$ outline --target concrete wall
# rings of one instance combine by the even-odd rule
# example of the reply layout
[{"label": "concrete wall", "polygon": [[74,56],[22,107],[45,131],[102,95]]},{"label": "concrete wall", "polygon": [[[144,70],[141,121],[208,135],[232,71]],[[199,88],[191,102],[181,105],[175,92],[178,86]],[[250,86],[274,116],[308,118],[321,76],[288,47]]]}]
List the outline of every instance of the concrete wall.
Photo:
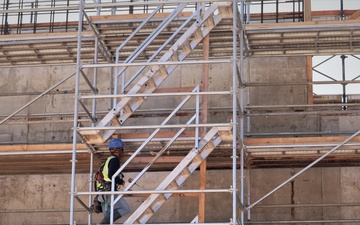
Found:
[{"label": "concrete wall", "polygon": [[[261,202],[251,210],[250,221],[275,220],[324,220],[355,219],[359,218],[359,207],[331,206],[332,203],[355,203],[360,201],[358,193],[358,185],[360,181],[360,168],[313,168],[301,175],[293,181],[289,183]],[[70,175],[35,175],[33,176],[24,176],[0,177],[0,188],[1,192],[0,207],[0,224],[21,224],[25,225],[40,224],[65,224],[69,222],[70,190]],[[150,222],[189,222],[197,215],[198,209],[197,197],[184,197],[174,196],[154,215]],[[301,169],[255,169],[250,171],[250,180],[251,192],[251,203],[256,201]],[[206,198],[206,222],[228,222],[232,216],[232,195],[227,193],[207,193]],[[230,188],[232,173],[228,170],[208,171],[206,187],[214,189]],[[143,180],[139,182],[137,189],[151,189],[165,177],[165,172],[152,172],[146,174]],[[329,204],[330,207],[282,207],[264,208],[263,205],[281,205],[284,204]],[[77,175],[76,180],[77,191],[88,191],[88,175]],[[87,222],[87,214],[76,201],[75,221],[79,224]],[[193,189],[199,186],[199,175],[196,171],[184,184],[184,189]],[[125,197],[133,210],[146,199],[142,197]],[[101,220],[101,214],[95,214],[92,221],[97,222]],[[125,177],[134,177],[134,173],[126,173]],[[37,212],[26,212],[31,209],[39,210]],[[121,224],[127,217],[118,220]],[[81,197],[86,203],[87,197]],[[334,225],[339,223],[329,223]]]},{"label": "concrete wall", "polygon": [[[275,58],[254,58],[250,60],[250,70],[249,68],[250,78],[247,79],[251,83],[295,83],[306,82],[306,57],[277,57]],[[285,114],[281,115],[271,115],[255,116],[251,118],[251,131],[255,133],[299,132],[308,132],[321,131],[317,121],[319,118],[314,115]],[[300,105],[307,104],[307,89],[305,85],[276,85],[272,86],[260,86],[250,87],[250,104],[255,106],[260,105],[272,106],[277,105]],[[264,109],[262,113],[275,113],[281,111],[289,111],[288,108],[277,109],[272,107],[268,109]]]},{"label": "concrete wall", "polygon": [[[19,113],[21,115],[11,125],[3,124],[0,128],[0,140],[4,143],[27,143],[72,142],[72,124],[74,104],[74,89],[75,78],[73,77],[54,89],[50,94],[43,97]],[[76,71],[74,66],[48,66],[50,67],[10,68],[1,69],[0,96],[0,105],[5,106],[1,110],[0,116],[4,118],[33,99],[39,94]],[[264,115],[252,116],[250,120],[250,133],[259,133],[298,132],[339,132],[344,131],[355,132],[358,116],[344,116],[336,114],[317,115],[313,114],[300,114],[305,109],[297,109],[298,113],[293,113],[286,115]],[[267,83],[276,82],[306,82],[306,64],[304,57],[278,57],[276,58],[253,58],[249,64],[249,74],[246,74],[245,79],[251,82]],[[307,104],[307,91],[306,86],[298,85],[287,85],[285,86],[258,86],[245,89],[245,95],[249,90],[250,96],[249,100],[251,105],[284,105]],[[157,113],[166,110],[173,110],[184,97],[166,97],[150,97],[137,111],[141,118],[131,118],[126,121],[125,125],[159,125],[164,118],[160,116],[156,117]],[[184,65],[178,67],[169,78],[164,81],[160,88],[174,88],[201,85],[202,68],[198,65]],[[231,119],[232,97],[224,95],[210,95],[209,100],[209,123],[229,122]],[[231,64],[210,64],[209,91],[229,91],[232,87],[232,75]],[[103,68],[98,70],[98,84],[99,94],[109,94],[112,90],[111,68]],[[184,107],[188,113],[170,120],[170,124],[185,123],[195,111],[195,98],[192,98]],[[111,99],[96,99],[99,120],[111,107]],[[90,94],[90,89],[82,77],[80,81],[80,92],[84,95]],[[82,124],[90,126],[91,122],[80,106],[80,120]],[[129,68],[125,74],[128,80],[138,68]],[[92,69],[85,69],[88,79],[92,82],[94,73]],[[83,100],[90,112],[92,100]],[[272,112],[276,113],[278,109],[267,109],[262,112],[268,113]],[[24,118],[31,121],[30,125],[24,122]],[[45,120],[47,123],[38,123]]]},{"label": "concrete wall", "polygon": [[[336,207],[331,204],[338,203],[354,203],[359,202],[358,189],[358,185],[360,181],[359,168],[354,168],[344,167],[342,168],[313,168],[307,171],[283,187],[260,203],[258,207],[254,207],[251,211],[251,219],[255,221],[268,220],[273,220],[277,221],[282,220],[306,220],[334,220],[359,219],[359,207],[349,206]],[[257,169],[251,171],[251,196],[252,202],[256,201],[260,198],[292,176],[292,174],[297,173],[300,169]],[[275,207],[269,208],[261,207],[261,205],[276,205],[283,204],[289,205],[294,204],[327,204],[327,207],[289,207],[281,208]],[[327,223],[335,225],[340,223]],[[341,223],[342,224],[354,224],[352,223]]]},{"label": "concrete wall", "polygon": [[[0,177],[0,188],[2,197],[0,200],[0,224],[22,224],[26,225],[39,224],[64,224],[69,223],[69,219],[70,197],[69,193],[71,184],[69,175],[41,175],[25,176],[19,175],[10,177],[6,176]],[[155,222],[189,222],[194,219],[197,214],[198,208],[197,197],[192,196],[188,197],[184,197],[174,196],[167,202],[162,207],[150,221]],[[231,207],[231,194],[227,193],[211,193],[206,195],[206,207],[207,221],[229,221],[232,214]],[[206,187],[214,189],[222,189],[229,188],[231,184],[231,171],[208,171]],[[137,182],[140,185],[133,190],[150,190],[155,188],[166,176],[168,172],[151,172],[145,174],[143,178]],[[88,175],[81,174],[76,176],[76,189],[80,192],[89,190]],[[198,189],[199,183],[199,175],[196,171],[183,185],[182,189]],[[76,207],[75,219],[77,224],[81,224],[87,223],[87,214],[76,200]],[[127,200],[133,212],[146,198],[143,197],[126,197]],[[102,214],[94,214],[93,222],[99,222],[102,218]],[[130,177],[134,177],[135,173],[125,173],[126,179]],[[87,197],[80,196],[83,201],[87,203]],[[123,222],[130,214],[118,221]],[[27,210],[36,210],[28,213]],[[219,208],[223,209],[220,214]]]},{"label": "concrete wall", "polygon": [[[6,123],[0,127],[0,138],[5,143],[28,143],[71,142],[72,138],[72,123],[74,108],[74,89],[75,77],[71,77],[53,90],[48,94],[38,100],[20,112],[18,117],[10,123]],[[1,71],[3,79],[0,85],[0,105],[7,105],[1,111],[0,116],[4,118],[29,102],[43,92],[68,76],[75,72],[75,67],[57,66],[55,67],[34,67],[28,68],[22,67],[18,68],[2,69]],[[126,121],[126,125],[157,125],[161,123],[164,118],[163,116],[156,117],[156,113],[166,110],[173,110],[185,97],[166,97],[151,97],[136,111],[141,115],[141,120],[131,118]],[[173,72],[171,76],[162,83],[161,88],[172,88],[196,86],[201,84],[201,77],[202,71],[201,66],[195,65],[186,65],[188,66],[179,67]],[[209,90],[216,90],[229,91],[232,87],[231,68],[230,64],[222,64],[220,65],[210,65],[210,73]],[[113,88],[110,84],[112,83],[111,69],[107,68],[98,70],[98,86],[99,94],[110,94]],[[232,100],[231,96],[218,95],[209,97],[209,103],[210,107],[232,107]],[[188,116],[176,117],[169,124],[185,123],[195,112],[195,96],[182,108],[187,110]],[[111,107],[111,99],[96,99],[98,118],[101,119],[108,112]],[[87,96],[91,91],[82,76],[80,79],[80,93]],[[84,125],[91,126],[90,121],[80,106],[80,122]],[[228,122],[232,119],[229,115],[224,117],[210,117],[208,122]],[[125,72],[128,80],[138,68],[130,68]],[[84,71],[88,78],[92,83],[93,78],[93,69]],[[83,100],[89,111],[92,111],[92,99]],[[30,119],[30,124],[20,123]]]}]

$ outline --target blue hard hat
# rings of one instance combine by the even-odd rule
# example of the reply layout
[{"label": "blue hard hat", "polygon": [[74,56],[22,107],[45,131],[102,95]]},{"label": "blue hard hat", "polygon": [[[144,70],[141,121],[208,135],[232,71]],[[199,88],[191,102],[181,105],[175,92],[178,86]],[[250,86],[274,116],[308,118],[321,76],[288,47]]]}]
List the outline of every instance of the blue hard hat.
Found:
[{"label": "blue hard hat", "polygon": [[124,145],[121,139],[117,138],[113,138],[115,139],[111,139],[108,145],[109,149],[112,148],[124,148]]}]

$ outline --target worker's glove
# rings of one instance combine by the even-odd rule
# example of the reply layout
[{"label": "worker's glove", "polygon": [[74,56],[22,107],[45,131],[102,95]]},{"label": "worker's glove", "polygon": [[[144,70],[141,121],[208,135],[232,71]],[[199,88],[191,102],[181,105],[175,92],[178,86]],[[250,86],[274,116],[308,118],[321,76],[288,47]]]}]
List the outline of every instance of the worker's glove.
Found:
[{"label": "worker's glove", "polygon": [[123,179],[124,177],[123,173],[121,173],[118,175],[120,179]]}]

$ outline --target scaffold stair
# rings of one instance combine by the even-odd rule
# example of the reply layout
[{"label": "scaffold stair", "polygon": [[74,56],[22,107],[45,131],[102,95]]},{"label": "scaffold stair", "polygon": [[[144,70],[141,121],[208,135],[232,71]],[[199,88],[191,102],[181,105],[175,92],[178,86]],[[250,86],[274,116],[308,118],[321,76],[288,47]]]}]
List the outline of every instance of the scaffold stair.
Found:
[{"label": "scaffold stair", "polygon": [[[232,18],[232,2],[221,2],[213,4],[203,12],[199,20],[194,22],[170,48],[170,49],[165,52],[158,61],[161,62],[182,62],[191,52],[216,25],[224,18]],[[115,133],[116,128],[105,131],[97,128],[111,127],[120,126],[131,116],[133,112],[137,110],[147,97],[135,96],[137,97],[123,97],[116,105],[93,129],[80,130],[79,132],[88,144],[100,144],[105,142]],[[147,66],[147,71],[127,93],[130,94],[148,94],[153,93],[166,78],[170,76],[177,66],[176,64],[156,65]]]},{"label": "scaffold stair", "polygon": [[[193,148],[177,166],[173,170],[158,186],[155,190],[157,191],[168,190],[177,190],[185,181],[196,169],[209,155],[216,147],[220,143],[223,141],[227,141],[232,140],[233,136],[231,127],[214,127],[200,140],[198,148]],[[163,204],[171,197],[172,193],[163,193],[159,194],[151,194],[123,224],[142,224],[146,223]]]}]

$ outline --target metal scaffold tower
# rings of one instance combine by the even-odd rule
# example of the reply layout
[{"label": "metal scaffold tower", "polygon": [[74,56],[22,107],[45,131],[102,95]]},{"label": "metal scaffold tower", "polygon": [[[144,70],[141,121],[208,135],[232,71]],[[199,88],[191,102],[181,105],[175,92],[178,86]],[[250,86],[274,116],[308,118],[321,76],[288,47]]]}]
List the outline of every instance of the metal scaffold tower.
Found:
[{"label": "metal scaffold tower", "polygon": [[[111,191],[101,193],[111,196],[111,220],[112,222],[114,204],[130,191],[136,194],[149,194],[148,198],[131,214],[124,224],[146,223],[173,194],[188,192],[192,193],[223,192],[232,194],[233,216],[223,223],[230,224],[237,223],[237,191],[236,172],[238,163],[237,142],[236,136],[238,124],[237,106],[239,102],[237,93],[238,81],[237,49],[239,24],[238,17],[237,1],[156,1],[125,3],[98,3],[93,7],[112,7],[111,12],[112,18],[108,21],[89,16],[86,9],[89,7],[85,1],[80,1],[80,7],[78,29],[76,83],[75,93],[76,97],[74,112],[74,133],[72,165],[70,224],[75,224],[74,209],[75,200],[86,206],[78,196],[89,195],[90,205],[93,194],[91,184],[89,192],[78,192],[75,188],[77,135],[89,146],[93,153],[103,148],[112,137],[121,137],[122,133],[132,130],[154,130],[132,154],[112,178],[113,184]],[[225,63],[232,66],[233,72],[233,78],[226,90],[208,92],[207,88],[197,86],[190,92],[173,92],[159,93],[155,92],[167,78],[172,77],[176,68],[194,64],[202,66],[216,63]],[[225,189],[184,190],[179,189],[187,178],[202,164],[215,148],[226,142],[232,151],[232,186]],[[194,130],[193,144],[185,144],[189,151],[180,162],[154,190],[147,190],[131,191],[132,187],[168,148],[174,143],[178,142],[178,138],[186,130]],[[176,131],[174,136],[164,139],[165,145],[148,164],[130,183],[123,191],[115,191],[114,182],[115,177],[124,170],[141,151],[154,140],[156,135],[163,130],[169,130]],[[144,125],[136,126],[126,123],[136,111],[148,101],[163,96],[184,98],[160,125]],[[230,20],[229,24],[233,33],[232,48],[232,57],[209,60],[209,53],[197,53],[200,45],[206,39],[212,30],[218,26],[224,20]],[[149,14],[140,20],[136,28],[124,39],[120,41],[118,47],[106,45],[107,29],[118,26],[116,21],[121,19],[121,15],[115,15],[125,7],[129,7],[133,13],[137,6],[149,8]],[[113,93],[109,95],[99,94],[95,85],[89,83],[93,91],[93,95],[80,95],[79,88],[80,76],[86,77],[84,68],[94,68],[94,75],[101,68],[111,68]],[[232,119],[218,123],[208,123],[204,120],[200,121],[200,115],[207,117],[204,113],[208,104],[202,100],[200,108],[200,96],[228,95],[232,104]],[[82,42],[84,17],[96,36],[95,58],[99,53],[106,58],[107,63],[100,63],[96,58],[93,64],[84,64],[82,58]],[[184,104],[194,104],[187,122],[183,123],[168,124],[179,111],[184,109]],[[108,113],[101,117],[96,114],[96,102],[100,99],[111,99],[111,107]],[[90,124],[80,124],[78,120],[79,107],[83,108],[92,120]],[[145,31],[145,36],[132,52],[128,53],[125,49]],[[91,110],[82,102],[88,99],[93,99],[93,105]],[[159,38],[163,44],[153,46]],[[156,23],[149,32],[147,26]],[[121,194],[115,200],[113,194]],[[135,72],[128,73],[132,68],[136,68]],[[173,30],[170,34],[166,31]],[[123,57],[123,51],[127,56]],[[105,23],[108,27],[101,25]]]}]

